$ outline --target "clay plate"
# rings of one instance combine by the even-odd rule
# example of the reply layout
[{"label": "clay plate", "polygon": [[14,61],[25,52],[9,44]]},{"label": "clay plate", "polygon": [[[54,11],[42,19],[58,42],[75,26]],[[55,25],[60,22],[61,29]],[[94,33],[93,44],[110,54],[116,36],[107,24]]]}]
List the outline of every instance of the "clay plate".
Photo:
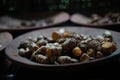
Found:
[{"label": "clay plate", "polygon": [[1,51],[8,46],[8,45],[13,39],[12,35],[8,32],[0,32],[0,51]]},{"label": "clay plate", "polygon": [[[68,19],[69,21],[69,14],[65,12],[47,12],[43,13],[37,12],[39,13],[24,13],[11,15],[7,16],[9,15],[1,16],[0,19],[0,31],[9,31],[24,30],[31,30],[40,28],[45,27],[47,27],[55,25],[66,22]],[[36,25],[37,26],[26,26],[28,27],[24,26],[21,26],[21,22],[24,22],[29,23],[33,20],[37,20]]]},{"label": "clay plate", "polygon": [[110,26],[120,25],[120,23],[116,23],[108,24],[99,24],[101,25],[95,24],[91,24],[89,23],[88,25],[88,21],[92,20],[91,19],[91,18],[85,15],[78,13],[73,14],[70,18],[70,21],[76,24],[83,25],[84,26],[97,27],[102,27],[107,26],[105,27]]},{"label": "clay plate", "polygon": [[111,32],[113,36],[113,41],[117,43],[117,48],[118,48],[113,54],[109,55],[109,56],[94,60],[86,62],[81,62],[77,63],[65,64],[55,65],[51,64],[53,65],[47,64],[41,64],[34,62],[31,61],[27,59],[20,56],[19,57],[18,51],[17,49],[21,41],[26,39],[26,38],[30,36],[34,38],[34,37],[38,37],[40,35],[47,36],[49,38],[51,37],[51,33],[54,31],[58,30],[62,28],[66,29],[67,31],[76,32],[82,34],[89,34],[93,36],[95,36],[99,34],[101,34],[105,31],[107,30],[105,29],[91,28],[76,26],[62,26],[58,27],[44,28],[43,29],[37,30],[30,32],[24,34],[15,38],[9,45],[8,47],[7,45],[6,51],[5,49],[6,54],[8,57],[10,59],[17,64],[24,67],[36,69],[45,70],[58,70],[60,71],[65,70],[63,71],[70,70],[74,70],[78,69],[76,70],[80,69],[78,70],[82,69],[81,67],[85,68],[88,67],[95,65],[94,66],[96,65],[94,64],[100,62],[105,63],[105,59],[106,60],[112,59],[111,58],[119,55],[120,53],[120,33],[113,31],[111,31]]}]

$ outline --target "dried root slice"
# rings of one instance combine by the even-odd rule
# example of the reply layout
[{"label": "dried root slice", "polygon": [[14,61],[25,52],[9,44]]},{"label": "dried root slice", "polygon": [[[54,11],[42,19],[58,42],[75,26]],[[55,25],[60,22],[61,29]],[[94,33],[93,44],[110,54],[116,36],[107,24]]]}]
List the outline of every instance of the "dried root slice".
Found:
[{"label": "dried root slice", "polygon": [[91,49],[88,49],[86,53],[91,57],[94,57],[95,55],[94,50],[90,48]]},{"label": "dried root slice", "polygon": [[35,61],[39,63],[47,64],[48,62],[48,58],[46,56],[39,54],[37,55],[35,55]]},{"label": "dried root slice", "polygon": [[101,51],[97,51],[95,58],[100,58],[104,57],[103,53]]},{"label": "dried root slice", "polygon": [[104,42],[102,45],[102,51],[105,55],[109,55],[110,54],[116,50],[116,47],[115,43],[111,42]]},{"label": "dried root slice", "polygon": [[69,56],[59,56],[58,59],[57,59],[60,64],[73,63],[80,62],[76,59],[72,58]]},{"label": "dried root slice", "polygon": [[84,52],[80,58],[80,61],[83,62],[89,61],[89,57],[88,54],[85,53]]},{"label": "dried root slice", "polygon": [[82,55],[82,51],[79,47],[75,47],[72,52],[75,57],[80,57]]},{"label": "dried root slice", "polygon": [[52,32],[52,39],[56,41],[60,39],[61,38],[67,38],[72,36],[72,33],[70,32],[65,31],[65,29],[60,29],[60,30]]}]

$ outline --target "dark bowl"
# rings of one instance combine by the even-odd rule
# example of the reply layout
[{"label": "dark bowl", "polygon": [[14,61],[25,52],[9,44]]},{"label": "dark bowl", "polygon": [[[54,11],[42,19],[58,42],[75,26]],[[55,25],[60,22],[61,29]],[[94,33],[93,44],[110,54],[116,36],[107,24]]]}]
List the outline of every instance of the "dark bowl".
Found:
[{"label": "dark bowl", "polygon": [[19,36],[12,41],[7,47],[5,51],[8,58],[14,62],[14,63],[23,67],[35,69],[40,70],[48,70],[63,71],[79,70],[80,70],[84,68],[89,68],[95,66],[100,65],[101,62],[102,64],[110,60],[111,59],[116,57],[119,56],[120,52],[120,33],[118,32],[112,31],[110,30],[113,36],[113,41],[117,43],[117,50],[110,55],[105,57],[93,60],[86,62],[82,62],[67,64],[53,65],[55,64],[41,64],[34,62],[31,61],[27,59],[20,56],[19,57],[18,51],[17,49],[21,41],[26,39],[29,36],[33,37],[33,38],[38,36],[41,35],[49,37],[51,37],[51,33],[54,31],[58,30],[62,28],[66,29],[67,31],[76,32],[82,34],[89,34],[93,36],[95,36],[99,34],[101,34],[105,31],[107,30],[105,29],[91,28],[76,26],[62,26],[58,27],[55,27],[45,28],[38,30],[26,33],[20,36]]}]

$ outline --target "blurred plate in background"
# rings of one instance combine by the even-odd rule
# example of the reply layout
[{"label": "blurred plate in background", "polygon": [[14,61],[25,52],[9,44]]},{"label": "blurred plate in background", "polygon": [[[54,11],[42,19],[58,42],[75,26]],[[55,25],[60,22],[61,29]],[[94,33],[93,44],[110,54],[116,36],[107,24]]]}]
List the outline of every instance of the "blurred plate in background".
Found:
[{"label": "blurred plate in background", "polygon": [[12,35],[8,32],[0,32],[0,51],[1,51],[8,46],[8,45],[12,40],[13,39]]},{"label": "blurred plate in background", "polygon": [[17,14],[19,13],[14,14],[16,13],[12,14],[3,16],[0,17],[0,31],[8,31],[23,30],[29,30],[36,29],[44,27],[52,26],[62,23],[67,22],[65,21],[69,20],[69,14],[65,12],[47,12],[41,13],[43,12],[39,13],[41,12],[36,13],[38,12],[34,13],[23,13],[19,14],[21,13]]},{"label": "blurred plate in background", "polygon": [[[120,25],[120,13],[117,13],[117,16],[116,13],[112,13],[110,14],[108,13],[110,15],[106,15],[108,14],[106,13],[102,14],[102,18],[99,14],[90,13],[89,16],[84,14],[76,13],[72,15],[70,19],[70,21],[76,24],[87,26],[94,27],[106,27],[111,26]],[[93,20],[95,19],[96,17],[96,20]],[[93,18],[94,16],[94,19]]]}]

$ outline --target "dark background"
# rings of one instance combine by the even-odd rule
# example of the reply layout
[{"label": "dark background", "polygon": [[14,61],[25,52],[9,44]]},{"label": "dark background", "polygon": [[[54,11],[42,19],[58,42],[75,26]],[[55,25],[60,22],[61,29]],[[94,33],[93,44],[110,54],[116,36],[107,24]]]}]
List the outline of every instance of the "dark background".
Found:
[{"label": "dark background", "polygon": [[119,3],[120,5],[120,0],[0,0],[0,13],[1,15],[6,14],[21,12],[26,12],[41,11],[41,12],[46,11],[65,11],[70,13],[81,12],[94,12],[92,11],[96,12],[100,12],[103,11],[101,12],[112,11],[118,11],[120,10]]}]

